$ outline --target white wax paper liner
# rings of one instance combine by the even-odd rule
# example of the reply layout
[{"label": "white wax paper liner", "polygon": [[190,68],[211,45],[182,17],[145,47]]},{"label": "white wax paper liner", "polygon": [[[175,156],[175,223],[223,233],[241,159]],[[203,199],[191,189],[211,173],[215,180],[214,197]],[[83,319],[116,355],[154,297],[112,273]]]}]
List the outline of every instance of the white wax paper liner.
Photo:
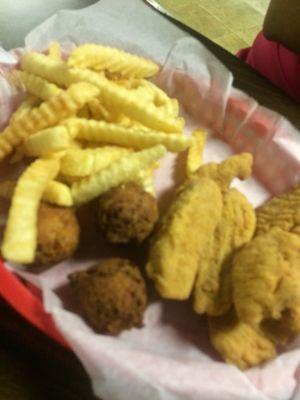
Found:
[{"label": "white wax paper liner", "polygon": [[[94,5],[79,11],[64,11],[60,12],[32,31],[25,40],[27,50],[45,51],[51,40],[59,40],[67,52],[73,44],[92,42],[121,47],[129,51],[155,59],[164,67],[156,82],[179,99],[186,119],[188,132],[200,124],[216,135],[210,135],[204,154],[204,161],[221,161],[234,152],[251,151],[255,158],[255,173],[265,187],[254,178],[234,183],[256,207],[269,197],[269,192],[276,194],[286,191],[300,180],[300,156],[299,133],[283,117],[260,106],[245,94],[233,88],[231,74],[216,58],[199,43],[139,1],[103,0]],[[72,260],[58,265],[44,273],[36,274],[17,270],[21,276],[42,289],[46,311],[51,313],[59,329],[82,362],[91,378],[95,393],[105,400],[137,399],[142,400],[195,400],[234,399],[257,400],[283,400],[299,398],[299,386],[300,344],[296,341],[282,354],[272,361],[259,368],[254,368],[244,373],[232,366],[225,365],[212,350],[209,344],[205,319],[197,317],[186,302],[161,301],[153,293],[145,317],[144,329],[126,331],[116,338],[95,334],[78,314],[67,285],[67,275],[72,271],[85,268],[108,252],[103,246],[96,255],[84,260]],[[156,175],[155,184],[158,195],[162,196],[174,187],[175,157],[169,154]],[[3,78],[0,82],[1,103],[0,126],[4,127],[10,114],[20,99]],[[9,54],[0,51],[2,70],[17,65],[20,51]],[[1,177],[6,177],[6,171],[0,171]],[[230,147],[217,137],[226,141]]]}]

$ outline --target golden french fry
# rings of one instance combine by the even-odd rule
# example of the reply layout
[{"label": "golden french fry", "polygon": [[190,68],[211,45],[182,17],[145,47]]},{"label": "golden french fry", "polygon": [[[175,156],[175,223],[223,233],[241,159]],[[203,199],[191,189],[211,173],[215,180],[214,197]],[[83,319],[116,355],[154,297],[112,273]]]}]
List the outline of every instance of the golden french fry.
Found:
[{"label": "golden french fry", "polygon": [[136,89],[141,96],[154,104],[154,106],[164,112],[166,116],[171,116],[177,119],[179,112],[179,108],[178,101],[169,97],[164,91],[157,86],[151,82],[144,79],[142,79]]},{"label": "golden french fry", "polygon": [[90,109],[88,104],[86,104],[83,108],[78,111],[77,116],[81,118],[84,118],[89,119],[91,116]]},{"label": "golden french fry", "polygon": [[95,173],[105,168],[115,161],[123,156],[129,152],[129,150],[121,147],[105,146],[105,147],[93,149],[87,149],[83,150],[77,149],[68,150],[64,156],[61,161],[61,173],[65,175],[73,176],[82,177]]},{"label": "golden french fry", "polygon": [[177,118],[179,113],[179,105],[177,99],[170,99],[170,100],[161,106],[161,107],[166,114],[175,117],[173,118]]},{"label": "golden french fry", "polygon": [[92,118],[98,120],[102,120],[111,121],[112,119],[112,113],[103,105],[99,99],[93,99],[92,101],[88,103],[89,110]]},{"label": "golden french fry", "polygon": [[74,83],[74,80],[72,81],[69,73],[70,69],[66,63],[61,60],[54,60],[43,54],[32,52],[28,52],[23,55],[21,59],[21,69],[26,72],[36,75],[58,85],[63,87],[67,87]]},{"label": "golden french fry", "polygon": [[207,133],[204,131],[199,130],[195,129],[192,135],[194,139],[193,144],[193,145],[189,147],[187,156],[186,165],[186,170],[187,176],[191,176],[202,164],[202,159],[203,149],[206,141]]},{"label": "golden french fry", "polygon": [[50,182],[49,183],[45,190],[43,194],[43,200],[56,205],[64,207],[69,207],[73,205],[73,199],[72,197],[70,188],[66,185],[60,182],[54,180]]},{"label": "golden french fry", "polygon": [[100,97],[104,103],[110,108],[118,109],[122,113],[126,115],[132,119],[140,122],[144,125],[156,130],[159,130],[167,132],[182,132],[183,126],[183,120],[179,118],[175,118],[166,114],[164,110],[157,107],[154,104],[147,102],[147,98],[143,99],[138,92],[131,91],[119,86],[115,83],[108,80],[102,76],[98,76],[94,71],[73,69],[69,71],[73,81],[86,81],[92,83],[100,89]]},{"label": "golden french fry", "polygon": [[34,261],[37,241],[37,218],[38,208],[44,191],[51,180],[55,178],[59,170],[59,161],[54,159],[39,159],[30,165],[23,173],[17,182],[9,212],[7,223],[4,233],[4,237],[1,249],[2,254],[5,259],[12,262],[21,263],[30,263]]},{"label": "golden french fry", "polygon": [[70,147],[71,143],[71,137],[69,129],[65,126],[57,126],[55,127],[46,129],[32,135],[30,137],[23,146],[25,155],[35,157],[41,157],[50,155],[52,153],[61,151],[66,149]]},{"label": "golden french fry", "polygon": [[32,134],[54,125],[63,119],[71,116],[86,103],[99,94],[99,90],[88,83],[81,82],[72,86],[67,90],[43,103],[38,107],[29,111],[16,120],[12,121],[9,125],[0,135],[0,161],[12,152],[12,149],[24,141]]},{"label": "golden french fry", "polygon": [[38,103],[38,99],[36,97],[32,96],[28,96],[20,105],[12,115],[11,114],[10,122],[16,121],[19,118],[25,114],[29,111],[33,109]]},{"label": "golden french fry", "polygon": [[99,88],[100,92],[100,98],[105,104],[111,108],[119,110],[119,112],[128,116],[132,119],[140,122],[144,125],[156,130],[161,130],[167,132],[181,132],[183,128],[183,119],[179,118],[175,118],[166,114],[164,110],[157,107],[153,104],[147,102],[147,99],[143,100],[139,94],[134,91],[129,90],[109,80],[102,75],[90,70],[77,68],[71,68],[65,63],[61,61],[51,60],[47,56],[36,53],[27,53],[22,56],[21,64],[22,68],[26,71],[37,75],[59,85],[69,87],[72,83],[81,82],[88,82]]},{"label": "golden french fry", "polygon": [[144,191],[148,192],[150,194],[155,197],[155,193],[153,181],[153,167],[152,167],[140,171],[137,175],[135,179],[136,182],[142,187]]},{"label": "golden french fry", "polygon": [[161,144],[152,148],[129,154],[124,156],[111,164],[106,168],[97,173],[72,184],[71,190],[73,198],[75,204],[79,204],[87,202],[107,191],[107,190],[131,179],[142,169],[144,169],[150,166],[166,154],[166,149]]},{"label": "golden french fry", "polygon": [[61,50],[59,42],[55,41],[52,41],[49,46],[48,53],[48,57],[54,60],[61,60]]},{"label": "golden french fry", "polygon": [[130,54],[119,49],[93,44],[86,44],[76,48],[69,56],[68,64],[73,67],[90,68],[99,71],[105,70],[112,74],[122,77],[130,78],[131,77],[149,77],[155,75],[159,70],[159,66],[153,62],[144,58]]},{"label": "golden french fry", "polygon": [[46,101],[55,96],[59,95],[63,91],[59,87],[52,83],[51,83],[44,79],[32,74],[22,71],[16,70],[11,73],[8,79],[16,88],[21,89],[25,89],[28,93],[37,97],[45,101]]},{"label": "golden french fry", "polygon": [[175,134],[152,131],[145,131],[134,128],[127,128],[120,125],[108,123],[104,121],[98,121],[79,119],[70,119],[64,123],[67,123],[77,131],[77,139],[90,141],[94,141],[102,143],[106,143],[139,149],[149,148],[162,143],[169,151],[178,152],[184,150],[192,145],[193,139],[186,136]]},{"label": "golden french fry", "polygon": [[[60,206],[73,206],[73,200],[71,194],[70,188],[62,183],[57,181],[50,181],[43,194],[42,199],[50,203]],[[0,197],[6,199],[10,201],[13,196],[17,181],[13,181],[7,180],[9,181],[4,181],[0,182]]]}]

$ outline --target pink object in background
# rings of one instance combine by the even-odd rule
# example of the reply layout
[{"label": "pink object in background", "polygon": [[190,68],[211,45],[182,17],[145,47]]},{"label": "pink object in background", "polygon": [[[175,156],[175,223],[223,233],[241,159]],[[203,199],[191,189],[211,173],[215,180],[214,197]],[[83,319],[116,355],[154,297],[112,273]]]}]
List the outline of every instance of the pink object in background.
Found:
[{"label": "pink object in background", "polygon": [[246,62],[276,85],[282,89],[293,98],[300,103],[300,56],[279,43],[267,40],[261,31],[256,38],[251,48],[242,49],[237,54],[237,56]]}]

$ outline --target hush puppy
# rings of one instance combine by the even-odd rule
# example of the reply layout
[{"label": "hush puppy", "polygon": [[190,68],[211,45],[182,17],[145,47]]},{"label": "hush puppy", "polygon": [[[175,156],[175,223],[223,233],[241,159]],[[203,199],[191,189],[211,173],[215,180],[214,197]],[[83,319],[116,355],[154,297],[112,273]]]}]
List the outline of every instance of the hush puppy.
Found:
[{"label": "hush puppy", "polygon": [[126,329],[142,326],[143,316],[147,302],[146,286],[143,278],[138,268],[129,261],[124,259],[116,258],[112,258],[104,261],[85,271],[75,272],[69,275],[70,285],[74,292],[79,302],[81,309],[83,315],[88,322],[97,332],[115,335]]}]

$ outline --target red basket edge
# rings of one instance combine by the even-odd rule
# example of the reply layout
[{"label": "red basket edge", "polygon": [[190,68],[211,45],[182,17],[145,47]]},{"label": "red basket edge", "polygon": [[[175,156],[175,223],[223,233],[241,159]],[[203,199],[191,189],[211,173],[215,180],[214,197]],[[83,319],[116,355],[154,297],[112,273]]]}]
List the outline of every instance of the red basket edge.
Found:
[{"label": "red basket edge", "polygon": [[29,322],[45,334],[63,346],[69,349],[69,345],[58,330],[51,316],[45,312],[41,300],[37,297],[24,285],[22,283],[18,277],[6,268],[4,262],[0,259],[0,295],[6,302]]}]

